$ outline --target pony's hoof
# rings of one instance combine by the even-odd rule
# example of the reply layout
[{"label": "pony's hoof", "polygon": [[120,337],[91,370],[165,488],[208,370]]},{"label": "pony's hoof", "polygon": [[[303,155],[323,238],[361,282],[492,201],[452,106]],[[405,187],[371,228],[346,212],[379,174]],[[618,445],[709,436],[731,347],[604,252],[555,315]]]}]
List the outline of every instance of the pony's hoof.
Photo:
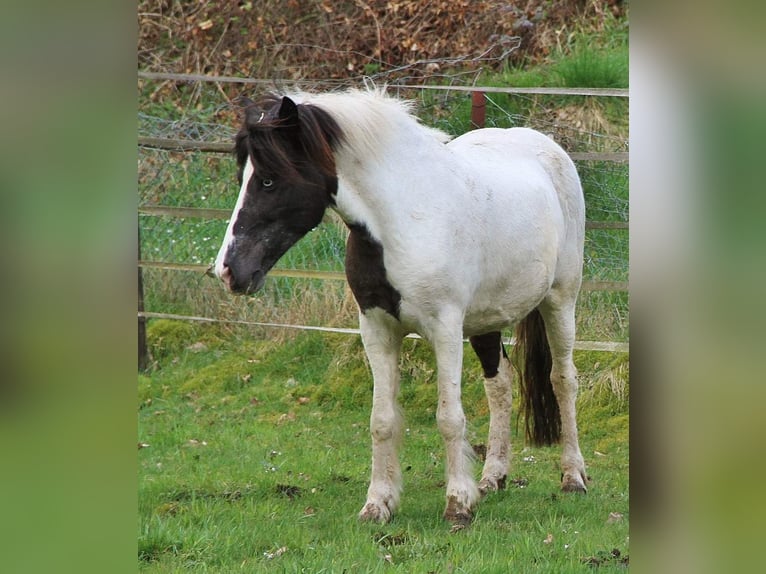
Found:
[{"label": "pony's hoof", "polygon": [[388,522],[392,519],[392,514],[388,507],[384,504],[377,504],[373,502],[367,502],[358,515],[358,519],[363,522],[374,522],[383,524]]},{"label": "pony's hoof", "polygon": [[562,479],[561,488],[562,492],[570,492],[587,493],[587,488],[585,484],[585,480],[579,475],[565,474]]},{"label": "pony's hoof", "polygon": [[452,533],[461,530],[470,525],[473,519],[473,511],[469,508],[459,503],[456,497],[450,496],[448,499],[447,506],[443,516],[445,520],[452,524]]},{"label": "pony's hoof", "polygon": [[490,477],[486,477],[482,478],[478,485],[479,492],[482,497],[487,495],[489,492],[493,492],[505,489],[506,485],[506,475],[498,478]]}]

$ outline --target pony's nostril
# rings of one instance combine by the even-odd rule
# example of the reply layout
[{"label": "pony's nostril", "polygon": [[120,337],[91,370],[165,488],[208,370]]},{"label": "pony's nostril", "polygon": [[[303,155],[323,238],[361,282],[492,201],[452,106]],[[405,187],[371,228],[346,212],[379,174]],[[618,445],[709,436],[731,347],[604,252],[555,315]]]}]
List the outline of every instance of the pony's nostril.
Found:
[{"label": "pony's nostril", "polygon": [[230,285],[232,278],[232,273],[230,268],[228,265],[224,264],[221,271],[220,276],[221,280],[225,282],[228,285]]}]

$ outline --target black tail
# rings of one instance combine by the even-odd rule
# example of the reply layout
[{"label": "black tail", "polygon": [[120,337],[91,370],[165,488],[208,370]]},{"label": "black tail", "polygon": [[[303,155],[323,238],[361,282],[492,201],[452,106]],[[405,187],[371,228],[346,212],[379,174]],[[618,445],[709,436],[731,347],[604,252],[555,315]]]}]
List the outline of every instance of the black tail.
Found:
[{"label": "black tail", "polygon": [[525,420],[525,428],[527,441],[537,446],[554,444],[560,440],[561,424],[559,409],[550,378],[552,364],[550,348],[547,339],[545,325],[539,310],[535,309],[526,316],[518,325],[516,331],[516,342],[513,354],[513,363],[518,373],[522,409]]}]

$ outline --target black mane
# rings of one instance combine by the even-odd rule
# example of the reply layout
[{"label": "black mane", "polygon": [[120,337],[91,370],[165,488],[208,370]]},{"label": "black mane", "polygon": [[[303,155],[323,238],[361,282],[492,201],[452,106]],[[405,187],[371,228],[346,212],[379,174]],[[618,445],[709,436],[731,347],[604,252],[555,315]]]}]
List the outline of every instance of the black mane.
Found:
[{"label": "black mane", "polygon": [[[257,103],[250,102],[245,106],[243,123],[235,138],[235,153],[241,176],[246,160],[250,157],[256,169],[263,172],[276,174],[288,181],[302,181],[300,166],[310,164],[328,176],[336,176],[334,151],[343,138],[342,130],[332,116],[323,109],[311,104],[295,104],[285,96],[273,93],[265,96]],[[285,114],[286,107],[293,113]],[[290,105],[285,107],[286,98]]]}]

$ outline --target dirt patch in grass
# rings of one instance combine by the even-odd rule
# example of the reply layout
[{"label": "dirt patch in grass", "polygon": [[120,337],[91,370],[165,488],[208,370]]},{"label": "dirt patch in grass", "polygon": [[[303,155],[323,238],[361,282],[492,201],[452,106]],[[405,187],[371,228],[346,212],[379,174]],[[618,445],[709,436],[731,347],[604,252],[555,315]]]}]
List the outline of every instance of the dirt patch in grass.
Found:
[{"label": "dirt patch in grass", "polygon": [[610,551],[599,551],[595,555],[583,559],[581,562],[595,568],[598,567],[615,565],[627,568],[629,567],[629,555],[622,555],[619,549],[615,548]]}]

